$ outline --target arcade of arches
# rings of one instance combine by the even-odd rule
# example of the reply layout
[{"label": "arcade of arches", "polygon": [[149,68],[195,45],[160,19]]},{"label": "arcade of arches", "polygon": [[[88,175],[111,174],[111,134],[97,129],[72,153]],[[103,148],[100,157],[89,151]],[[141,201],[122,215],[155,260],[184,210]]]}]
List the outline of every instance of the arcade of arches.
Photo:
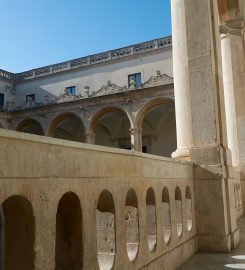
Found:
[{"label": "arcade of arches", "polygon": [[[167,102],[163,100],[158,100],[147,103],[138,113],[134,120],[131,114],[124,110],[116,108],[103,109],[92,116],[90,122],[73,113],[64,113],[55,117],[50,122],[47,132],[38,120],[30,119],[22,120],[18,125],[16,130],[28,133],[40,135],[48,134],[48,136],[62,139],[80,142],[85,142],[103,146],[127,149],[132,149],[146,153],[168,157],[171,157],[172,152],[176,149],[176,129],[174,105],[172,102]],[[85,130],[85,126],[87,126],[88,131]]]}]

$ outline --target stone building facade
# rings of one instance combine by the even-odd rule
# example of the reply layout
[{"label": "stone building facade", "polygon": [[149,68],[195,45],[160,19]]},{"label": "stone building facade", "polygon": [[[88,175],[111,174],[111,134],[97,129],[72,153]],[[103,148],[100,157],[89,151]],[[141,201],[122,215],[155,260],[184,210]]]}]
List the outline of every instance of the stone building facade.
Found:
[{"label": "stone building facade", "polygon": [[239,244],[240,238],[237,220],[244,212],[245,190],[245,139],[245,109],[244,13],[244,0],[172,0],[172,39],[168,37],[18,74],[0,71],[0,86],[2,110],[0,114],[1,125],[0,136],[0,269],[13,270],[81,270],[141,269],[145,270],[176,269],[197,251],[219,252],[229,252]]},{"label": "stone building facade", "polygon": [[[2,70],[1,95],[4,95],[1,119],[2,126],[15,130],[64,139],[101,145],[135,150],[170,157],[176,146],[176,141],[172,63],[172,37],[167,37],[135,45],[78,59],[17,74],[11,74]],[[159,147],[162,142],[166,142],[164,147]]]}]

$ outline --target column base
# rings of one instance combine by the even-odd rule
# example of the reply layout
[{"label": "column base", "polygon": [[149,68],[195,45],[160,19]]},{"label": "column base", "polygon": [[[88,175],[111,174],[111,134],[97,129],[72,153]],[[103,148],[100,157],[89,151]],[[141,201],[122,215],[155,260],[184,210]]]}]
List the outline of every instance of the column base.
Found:
[{"label": "column base", "polygon": [[174,152],[173,152],[171,156],[172,156],[172,158],[181,160],[190,161],[190,150],[188,149],[178,149]]}]

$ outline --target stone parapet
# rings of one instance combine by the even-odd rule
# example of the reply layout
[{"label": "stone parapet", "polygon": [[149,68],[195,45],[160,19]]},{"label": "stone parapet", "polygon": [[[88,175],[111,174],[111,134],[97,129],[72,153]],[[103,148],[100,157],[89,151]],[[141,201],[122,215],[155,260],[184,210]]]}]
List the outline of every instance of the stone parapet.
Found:
[{"label": "stone parapet", "polygon": [[165,37],[163,38],[157,39],[150,41],[130,46],[110,51],[83,57],[76,59],[52,65],[15,74],[14,75],[15,80],[19,82],[34,79],[59,73],[74,70],[79,69],[97,64],[105,63],[109,63],[115,60],[122,59],[126,57],[143,54],[143,53],[155,51],[164,48],[172,48],[172,37]]}]

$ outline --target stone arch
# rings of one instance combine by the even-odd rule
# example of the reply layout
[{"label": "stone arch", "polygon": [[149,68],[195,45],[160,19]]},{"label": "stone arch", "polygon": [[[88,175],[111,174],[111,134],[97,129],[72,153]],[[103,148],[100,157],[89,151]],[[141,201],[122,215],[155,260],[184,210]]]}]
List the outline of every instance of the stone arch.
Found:
[{"label": "stone arch", "polygon": [[38,135],[44,136],[44,133],[43,128],[40,122],[37,120],[33,118],[28,118],[23,120],[17,125],[16,130],[17,131],[27,133]]},{"label": "stone arch", "polygon": [[192,229],[193,224],[192,219],[192,199],[191,190],[189,186],[187,186],[186,189],[185,197],[186,201],[186,219],[187,227],[188,231],[191,231]]},{"label": "stone arch", "polygon": [[167,245],[170,241],[171,237],[171,216],[170,199],[169,192],[167,188],[168,187],[164,187],[164,188],[162,192],[162,202],[163,220],[163,224],[164,240]]},{"label": "stone arch", "polygon": [[96,217],[97,239],[97,246],[98,258],[99,268],[102,270],[110,270],[113,268],[116,252],[115,228],[115,210],[114,201],[112,195],[108,190],[101,191],[98,201],[96,211]]},{"label": "stone arch", "polygon": [[84,142],[84,132],[85,134],[84,124],[80,116],[75,113],[71,112],[66,112],[61,114],[60,114],[53,119],[49,127],[48,131],[48,135],[51,137],[73,141]]},{"label": "stone arch", "polygon": [[142,136],[142,151],[148,153],[167,157],[171,157],[171,155],[177,147],[176,131],[175,112],[174,101],[170,99],[154,99],[145,104],[143,108],[139,112],[136,118],[136,126],[141,130]]},{"label": "stone arch", "polygon": [[82,233],[82,214],[80,201],[78,197],[75,193],[71,192],[66,192],[62,197],[59,202],[56,217],[56,235],[55,258],[55,270],[61,270],[65,269],[70,270],[81,270],[83,267],[83,256]]},{"label": "stone arch", "polygon": [[150,251],[152,252],[155,250],[157,242],[157,226],[156,207],[156,203],[155,194],[153,188],[149,188],[147,191],[146,198],[146,222],[147,236],[148,246]]},{"label": "stone arch", "polygon": [[136,259],[138,253],[139,243],[139,227],[138,210],[138,206],[137,197],[135,192],[134,189],[130,189],[127,194],[126,198],[125,207],[125,213],[126,233],[126,247],[129,260],[132,262]]},{"label": "stone arch", "polygon": [[183,228],[183,221],[182,204],[182,200],[181,189],[178,187],[176,187],[175,192],[175,210],[176,224],[177,236],[180,237],[182,236]]},{"label": "stone arch", "polygon": [[127,111],[121,108],[115,107],[109,107],[98,111],[93,117],[91,121],[91,124],[89,128],[89,132],[94,134],[95,138],[95,144],[100,145],[119,148],[131,149],[130,131],[129,131],[132,126],[132,122],[130,117]]},{"label": "stone arch", "polygon": [[5,268],[3,269],[10,270],[16,269],[21,270],[34,270],[34,261],[35,253],[34,255],[35,227],[35,222],[32,205],[26,198],[18,195],[13,195],[7,199],[3,202],[2,207],[4,219],[4,248],[5,258],[4,260]]}]

